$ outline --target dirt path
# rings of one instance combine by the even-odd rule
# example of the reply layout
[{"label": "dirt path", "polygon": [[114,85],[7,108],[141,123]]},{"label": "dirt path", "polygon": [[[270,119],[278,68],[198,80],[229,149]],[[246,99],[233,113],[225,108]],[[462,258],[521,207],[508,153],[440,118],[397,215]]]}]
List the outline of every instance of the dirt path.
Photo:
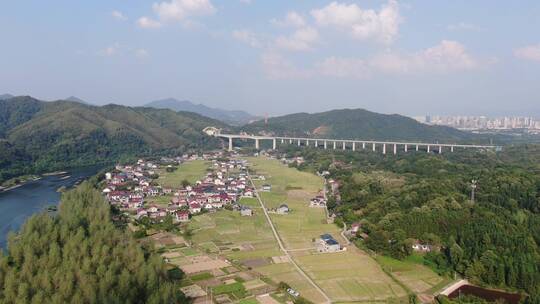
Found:
[{"label": "dirt path", "polygon": [[275,228],[273,223],[262,200],[252,179],[250,174],[248,172],[248,178],[254,190],[255,195],[259,202],[267,220],[270,226],[275,238],[277,241],[281,251],[287,256],[293,265],[296,269],[326,300],[326,303],[333,303],[329,297],[298,265],[294,260],[287,249],[284,246],[279,235],[279,234]]}]

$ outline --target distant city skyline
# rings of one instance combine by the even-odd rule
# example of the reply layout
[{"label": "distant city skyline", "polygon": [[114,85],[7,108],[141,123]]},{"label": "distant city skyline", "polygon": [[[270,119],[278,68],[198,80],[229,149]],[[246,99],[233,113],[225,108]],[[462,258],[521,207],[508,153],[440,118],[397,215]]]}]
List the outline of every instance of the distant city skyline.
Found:
[{"label": "distant city skyline", "polygon": [[502,116],[498,117],[480,116],[475,116],[459,115],[455,116],[433,115],[426,115],[424,116],[415,116],[414,119],[422,123],[433,125],[439,125],[448,126],[464,130],[500,130],[523,129],[533,130],[537,131],[540,130],[540,119],[534,117],[524,116]]},{"label": "distant city skyline", "polygon": [[29,95],[48,101],[73,96],[100,105],[111,103],[139,106],[155,100],[172,97],[217,108],[244,110],[256,115],[279,115],[298,112],[319,112],[333,109],[360,108],[382,113],[396,113],[409,116],[427,113],[446,115],[540,116],[540,91],[537,84],[540,75],[540,1],[509,1],[441,2],[381,0],[343,1],[321,0],[303,1],[220,0],[54,1],[23,0],[0,3],[0,34],[5,46],[0,49],[0,94]]}]

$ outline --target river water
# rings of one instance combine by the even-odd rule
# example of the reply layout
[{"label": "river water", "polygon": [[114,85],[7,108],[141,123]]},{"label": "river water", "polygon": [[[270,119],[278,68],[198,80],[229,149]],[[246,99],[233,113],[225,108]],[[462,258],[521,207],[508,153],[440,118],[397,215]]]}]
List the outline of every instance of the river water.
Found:
[{"label": "river water", "polygon": [[38,212],[43,211],[49,206],[59,204],[61,193],[57,192],[57,188],[64,187],[69,188],[86,178],[95,174],[99,171],[100,167],[86,167],[73,170],[65,174],[52,176],[44,176],[39,180],[29,182],[17,188],[4,192],[0,193],[0,247],[5,249],[7,244],[7,236],[10,231],[17,231],[28,217]]}]

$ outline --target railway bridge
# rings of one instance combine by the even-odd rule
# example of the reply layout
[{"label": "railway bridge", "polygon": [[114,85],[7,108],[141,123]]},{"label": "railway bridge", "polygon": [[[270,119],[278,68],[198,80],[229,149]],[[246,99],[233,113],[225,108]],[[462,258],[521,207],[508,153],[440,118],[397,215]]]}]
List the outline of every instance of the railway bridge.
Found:
[{"label": "railway bridge", "polygon": [[268,141],[272,143],[272,149],[277,149],[279,145],[293,145],[309,147],[309,146],[326,149],[338,149],[355,151],[361,149],[370,149],[373,151],[380,151],[384,154],[391,153],[396,154],[400,151],[408,152],[409,151],[423,151],[441,153],[445,150],[451,152],[458,148],[465,149],[487,149],[500,150],[501,146],[489,145],[466,144],[444,143],[408,142],[400,141],[383,141],[371,140],[349,139],[309,138],[301,137],[266,136],[243,134],[231,134],[221,133],[221,130],[213,127],[208,127],[203,130],[207,135],[227,139],[228,141],[228,150],[233,151],[233,139],[253,140],[256,149],[260,149],[261,141]]}]

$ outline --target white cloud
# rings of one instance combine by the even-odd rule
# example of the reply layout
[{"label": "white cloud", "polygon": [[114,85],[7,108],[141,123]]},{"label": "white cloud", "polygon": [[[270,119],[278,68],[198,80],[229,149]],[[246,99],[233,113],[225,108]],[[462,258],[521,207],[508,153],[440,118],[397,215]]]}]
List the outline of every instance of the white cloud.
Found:
[{"label": "white cloud", "polygon": [[117,55],[119,52],[121,47],[119,43],[117,42],[103,49],[98,52],[98,55],[106,57],[111,57]]},{"label": "white cloud", "polygon": [[484,29],[483,28],[477,25],[463,22],[460,22],[456,24],[451,24],[447,26],[447,30],[452,31],[481,31]]},{"label": "white cloud", "polygon": [[145,49],[136,49],[134,53],[136,57],[140,58],[144,58],[149,56],[149,52]]},{"label": "white cloud", "polygon": [[272,19],[270,22],[275,25],[285,27],[302,27],[306,25],[306,22],[303,16],[293,11],[291,11],[287,13],[287,15],[282,19]]},{"label": "white cloud", "polygon": [[142,28],[158,28],[162,26],[162,25],[160,22],[147,17],[142,17],[137,20],[137,24]]},{"label": "white cloud", "polygon": [[491,60],[479,60],[468,53],[463,45],[455,41],[442,40],[439,44],[412,54],[405,54],[389,51],[367,58],[346,58],[331,56],[315,64],[309,68],[299,68],[276,52],[267,54],[262,58],[265,73],[271,78],[302,78],[318,76],[341,78],[367,78],[377,74],[393,74],[397,75],[420,74],[447,73],[472,70],[482,68],[490,64]]},{"label": "white cloud", "polygon": [[294,51],[301,51],[312,50],[313,46],[319,39],[319,35],[318,31],[314,28],[310,27],[305,27],[296,30],[292,35],[288,36],[280,36],[276,38],[274,43],[277,48],[285,50]]},{"label": "white cloud", "polygon": [[514,50],[514,56],[518,58],[533,61],[540,62],[540,44],[536,44],[538,45],[525,46],[525,47],[518,48]]},{"label": "white cloud", "polygon": [[115,42],[109,46],[97,52],[97,55],[105,57],[128,56],[134,56],[140,58],[148,57],[149,53],[146,49],[142,48],[134,48],[124,44],[118,43],[120,42]]},{"label": "white cloud", "polygon": [[161,21],[182,21],[191,17],[196,16],[200,16],[209,15],[213,14],[216,10],[215,8],[209,0],[172,0],[168,2],[166,1],[159,3],[153,3],[153,10],[158,16]]},{"label": "white cloud", "polygon": [[403,54],[388,52],[373,57],[370,61],[370,65],[374,68],[382,72],[391,73],[428,72],[447,72],[469,70],[484,66],[481,62],[469,54],[461,43],[455,41],[443,40],[437,45],[413,54]]},{"label": "white cloud", "polygon": [[274,79],[289,79],[306,78],[311,76],[310,71],[298,68],[294,64],[287,60],[281,55],[275,52],[264,52],[261,57],[261,62],[265,73],[269,78]]},{"label": "white cloud", "polygon": [[190,28],[196,26],[196,23],[189,18],[200,16],[211,15],[215,13],[216,9],[212,4],[210,0],[171,0],[169,1],[157,2],[152,5],[153,10],[157,17],[155,18],[144,16],[138,19],[137,24],[143,28],[159,28],[165,24],[165,23],[174,21],[181,22],[185,28]]},{"label": "white cloud", "polygon": [[311,14],[314,18],[317,24],[322,27],[334,27],[349,32],[354,38],[361,39],[372,39],[382,43],[389,44],[394,40],[398,33],[401,20],[398,3],[394,0],[390,0],[387,4],[382,7],[378,12],[371,9],[363,9],[355,4],[342,4],[337,2],[333,2],[323,8],[312,10]]},{"label": "white cloud", "polygon": [[364,60],[355,58],[347,58],[329,57],[324,60],[316,65],[316,70],[319,75],[341,78],[349,77],[354,78],[367,78],[370,74],[369,68]]},{"label": "white cloud", "polygon": [[126,21],[128,19],[122,12],[115,10],[111,12],[111,16],[116,19],[122,21]]},{"label": "white cloud", "polygon": [[233,38],[237,40],[247,44],[252,47],[257,48],[258,48],[262,47],[262,43],[258,37],[252,32],[249,30],[242,29],[244,30],[234,30],[232,33]]}]

